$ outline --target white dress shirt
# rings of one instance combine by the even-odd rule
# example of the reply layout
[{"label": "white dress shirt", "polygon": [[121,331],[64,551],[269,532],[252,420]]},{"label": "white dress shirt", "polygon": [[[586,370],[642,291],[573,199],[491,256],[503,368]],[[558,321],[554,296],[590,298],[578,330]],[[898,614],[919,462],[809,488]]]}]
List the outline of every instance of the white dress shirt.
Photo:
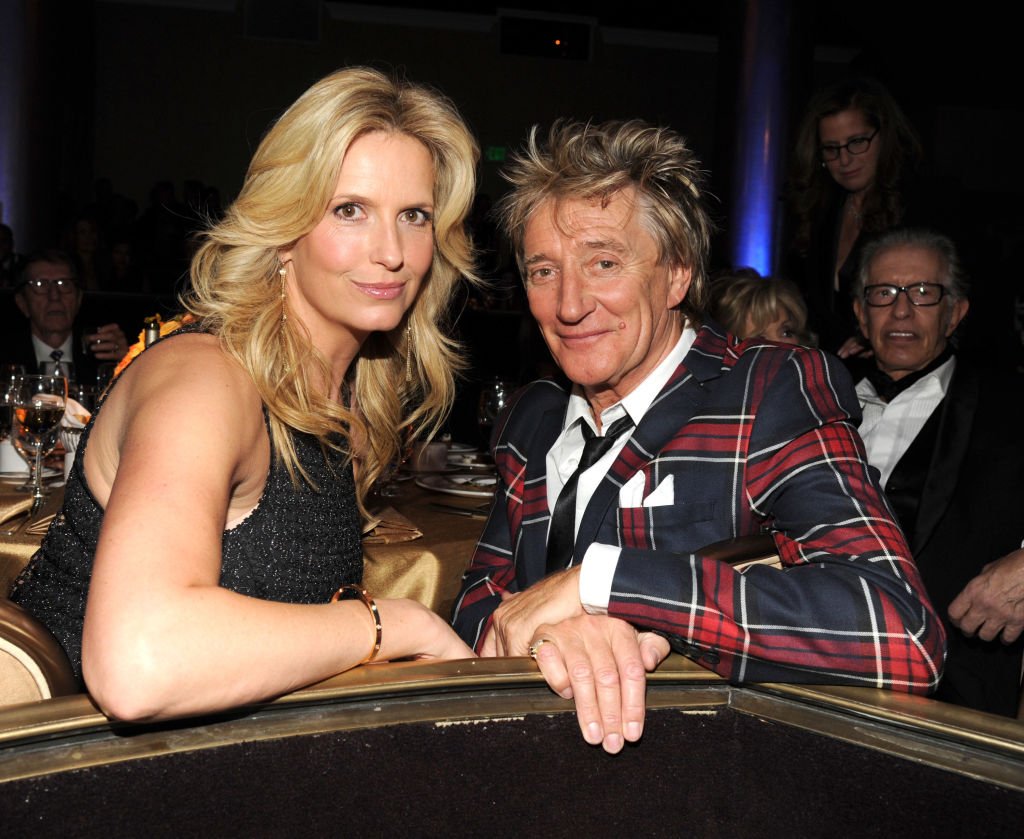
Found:
[{"label": "white dress shirt", "polygon": [[880,470],[882,487],[886,485],[894,469],[945,396],[955,368],[956,359],[953,357],[886,403],[879,397],[873,384],[867,379],[862,380],[855,386],[863,414],[859,432],[865,444],[869,464]]},{"label": "white dress shirt", "polygon": [[[549,509],[553,512],[559,493],[580,462],[585,441],[580,425],[583,421],[597,432],[592,412],[581,387],[576,385],[570,396],[562,431],[546,456],[546,484]],[[696,332],[687,324],[674,348],[641,383],[620,401],[601,412],[601,429],[606,430],[626,413],[637,426],[696,340]],[[581,602],[587,611],[594,614],[606,613],[613,578],[620,551],[617,546],[593,544],[587,550],[581,567],[580,584]],[[578,478],[574,534],[578,529],[584,512],[598,486],[629,439],[630,434],[622,434],[603,456]]]},{"label": "white dress shirt", "polygon": [[60,350],[62,354],[60,362],[65,375],[69,377],[74,363],[73,350],[73,337],[71,333],[59,347],[53,347],[32,334],[31,336],[37,364],[36,370],[27,372],[35,373],[41,369],[40,365],[45,362],[51,364],[54,360],[51,354],[56,350]]}]

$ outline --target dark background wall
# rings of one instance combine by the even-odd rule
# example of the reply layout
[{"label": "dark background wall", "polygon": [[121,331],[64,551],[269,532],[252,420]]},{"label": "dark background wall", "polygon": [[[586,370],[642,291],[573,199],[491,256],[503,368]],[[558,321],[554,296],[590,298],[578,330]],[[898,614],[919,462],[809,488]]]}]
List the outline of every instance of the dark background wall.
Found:
[{"label": "dark background wall", "polygon": [[[0,20],[0,66],[6,79],[0,106],[0,216],[15,228],[19,251],[56,243],[66,223],[93,200],[95,179],[109,178],[115,190],[145,210],[153,183],[168,179],[180,196],[186,178],[219,188],[225,205],[239,188],[249,157],[268,124],[313,81],[339,66],[362,63],[397,71],[440,88],[458,104],[486,151],[515,148],[531,125],[566,115],[581,118],[641,117],[680,129],[709,168],[723,234],[716,244],[715,261],[728,262],[728,232],[738,223],[731,197],[736,127],[755,103],[739,103],[737,82],[744,52],[743,33],[752,16],[786,11],[792,18],[789,40],[772,45],[790,66],[785,131],[791,131],[809,94],[823,83],[855,70],[874,73],[889,85],[923,135],[927,171],[956,185],[989,243],[988,283],[1014,284],[1024,244],[1024,168],[1016,163],[1015,144],[1024,134],[1024,115],[1014,59],[1020,50],[1010,13],[982,3],[945,15],[932,3],[725,0],[721,2],[625,2],[599,13],[592,2],[520,0],[512,10],[487,3],[404,0],[356,4],[310,0],[100,0],[8,0]],[[569,57],[537,48],[548,24],[569,23]],[[495,197],[501,192],[500,161],[483,159],[480,169],[481,190]],[[514,23],[521,32],[517,42],[508,41]]]},{"label": "dark background wall", "polygon": [[[28,100],[22,109],[35,125],[24,157],[40,193],[64,204],[89,201],[94,178],[104,176],[143,208],[154,180],[195,178],[220,188],[226,201],[237,190],[250,154],[268,123],[315,79],[342,65],[364,63],[405,72],[411,78],[437,85],[455,100],[485,146],[517,146],[529,126],[565,115],[587,118],[637,116],[671,125],[686,134],[721,186],[727,185],[732,125],[739,23],[746,8],[769,9],[780,3],[631,2],[603,14],[580,2],[521,3],[505,20],[525,15],[564,19],[591,26],[585,57],[572,59],[511,54],[502,47],[502,19],[495,4],[405,1],[360,5],[312,0],[85,0],[72,4],[13,0],[27,9]],[[932,4],[788,2],[797,24],[792,41],[777,47],[797,68],[790,83],[791,120],[814,87],[854,68],[873,71],[892,87],[924,136],[929,166],[1002,207],[1013,207],[1024,190],[1024,170],[1012,162],[1009,143],[1024,133],[1024,117],[1011,56],[1018,50],[1006,13],[960,7],[956,18],[942,18]],[[22,227],[30,238],[46,237],[62,209],[55,206],[44,223],[38,209]],[[499,193],[498,163],[485,161],[481,168],[482,190]]]}]

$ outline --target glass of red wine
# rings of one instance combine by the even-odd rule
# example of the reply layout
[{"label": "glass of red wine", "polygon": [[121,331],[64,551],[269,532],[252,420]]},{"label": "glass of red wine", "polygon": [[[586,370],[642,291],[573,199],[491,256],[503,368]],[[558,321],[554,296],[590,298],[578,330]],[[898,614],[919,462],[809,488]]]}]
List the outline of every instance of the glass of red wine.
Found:
[{"label": "glass of red wine", "polygon": [[67,391],[67,378],[55,375],[25,375],[16,378],[12,387],[12,398],[14,418],[12,436],[15,447],[29,463],[31,474],[29,483],[21,488],[33,493],[33,511],[39,507],[46,492],[42,484],[43,471],[42,460],[55,448],[66,405]]}]

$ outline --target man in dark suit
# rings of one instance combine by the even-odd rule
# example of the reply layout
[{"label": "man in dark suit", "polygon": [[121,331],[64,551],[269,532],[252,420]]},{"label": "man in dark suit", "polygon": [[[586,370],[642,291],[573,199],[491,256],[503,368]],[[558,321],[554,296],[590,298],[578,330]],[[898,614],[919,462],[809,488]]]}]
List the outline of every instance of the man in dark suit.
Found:
[{"label": "man in dark suit", "polygon": [[82,300],[82,291],[78,284],[74,260],[59,250],[44,250],[29,256],[23,264],[13,300],[25,319],[23,327],[6,330],[0,356],[3,361],[22,364],[29,373],[39,370],[41,364],[57,362],[81,384],[95,384],[97,361],[119,361],[127,349],[127,341],[121,327],[113,323],[104,325],[84,336],[75,322]]},{"label": "man in dark suit", "polygon": [[1020,550],[1024,533],[1024,437],[1019,428],[1024,411],[1024,383],[1017,374],[982,372],[955,354],[949,341],[968,310],[968,291],[953,241],[926,230],[897,230],[866,247],[855,287],[854,310],[872,349],[875,368],[856,386],[864,414],[861,430],[870,462],[880,470],[883,486],[906,535],[932,602],[946,619],[949,648],[946,669],[935,698],[1010,716],[1017,715],[1020,692],[1024,617],[1024,554]]},{"label": "man in dark suit", "polygon": [[[503,220],[524,273],[529,305],[555,360],[571,384],[540,381],[526,388],[505,415],[494,449],[500,481],[491,513],[456,604],[454,625],[463,638],[484,655],[534,655],[553,690],[575,699],[584,739],[614,752],[642,732],[645,676],[674,647],[733,681],[761,680],[856,684],[925,693],[938,681],[944,650],[942,626],[928,603],[907,547],[880,494],[854,426],[859,411],[851,383],[838,361],[817,351],[755,339],[740,343],[703,318],[710,223],[701,205],[699,165],[676,133],[634,121],[602,125],[558,124],[543,146],[534,134],[508,175],[515,189],[503,200]],[[757,566],[741,572],[699,551],[712,542],[763,532],[773,536],[785,570]]]}]

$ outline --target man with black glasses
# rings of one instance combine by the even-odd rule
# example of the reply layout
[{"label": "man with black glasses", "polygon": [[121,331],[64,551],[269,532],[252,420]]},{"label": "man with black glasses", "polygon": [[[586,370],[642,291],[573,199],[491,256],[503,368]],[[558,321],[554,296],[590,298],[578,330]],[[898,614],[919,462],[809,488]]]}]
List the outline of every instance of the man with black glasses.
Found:
[{"label": "man with black glasses", "polygon": [[37,371],[43,364],[56,363],[67,374],[84,383],[95,382],[96,361],[119,361],[127,349],[127,341],[121,327],[114,323],[104,325],[82,336],[74,324],[82,301],[82,294],[73,260],[59,250],[46,250],[31,255],[23,264],[14,296],[14,302],[27,320],[27,329],[5,329],[4,344],[0,351],[0,361],[23,364],[28,372]]},{"label": "man with black glasses", "polygon": [[895,230],[865,247],[854,289],[854,311],[873,353],[874,367],[856,387],[864,414],[860,429],[870,463],[880,471],[882,485],[906,535],[930,597],[946,621],[949,646],[946,669],[935,698],[1004,715],[1015,716],[1019,708],[1024,619],[1024,515],[1024,440],[1019,423],[1024,411],[1024,388],[1016,375],[983,373],[957,357],[950,340],[969,309],[968,290],[952,240],[925,230]]}]

